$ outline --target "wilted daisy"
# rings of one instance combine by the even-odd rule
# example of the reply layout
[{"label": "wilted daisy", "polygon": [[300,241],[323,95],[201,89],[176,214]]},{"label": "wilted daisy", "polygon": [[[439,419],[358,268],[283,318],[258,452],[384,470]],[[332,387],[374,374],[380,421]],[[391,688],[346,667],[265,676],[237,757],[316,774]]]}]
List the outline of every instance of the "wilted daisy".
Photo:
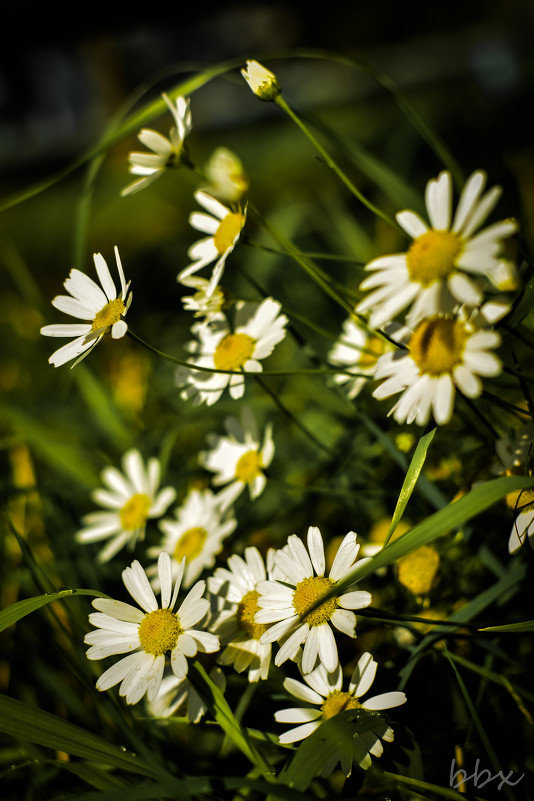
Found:
[{"label": "wilted daisy", "polygon": [[[224,539],[236,529],[237,522],[230,512],[226,513],[222,508],[218,497],[208,489],[202,490],[192,489],[181,506],[175,510],[175,519],[165,519],[160,522],[159,526],[164,535],[159,545],[149,548],[147,552],[149,557],[157,557],[164,550],[173,556],[172,569],[173,577],[177,576],[182,559],[186,559],[183,580],[183,588],[188,588],[198,577],[205,568],[213,566],[216,556],[222,548]],[[147,571],[148,575],[158,575],[155,567]]]},{"label": "wilted daisy", "polygon": [[147,520],[161,516],[175,499],[176,491],[170,486],[160,490],[161,466],[157,458],[150,458],[145,468],[141,453],[135,449],[131,449],[122,456],[123,473],[111,465],[103,469],[101,476],[105,487],[97,489],[92,493],[93,501],[108,510],[103,512],[93,512],[84,516],[82,520],[84,527],[75,535],[78,542],[87,543],[111,540],[98,555],[99,562],[106,562],[126,545],[132,550],[137,541],[144,539]]},{"label": "wilted daisy", "polygon": [[228,568],[217,568],[213,577],[208,579],[208,588],[211,593],[218,596],[225,606],[213,622],[213,630],[220,636],[223,649],[217,660],[224,665],[233,665],[236,671],[240,673],[248,669],[248,682],[255,682],[268,676],[271,654],[271,643],[262,643],[260,639],[266,630],[266,625],[255,622],[255,615],[258,609],[258,583],[264,581],[267,576],[265,566],[261,555],[255,547],[247,547],[244,558],[233,554],[228,560]]},{"label": "wilted daisy", "polygon": [[[345,372],[334,376],[334,382],[340,385],[346,385],[347,395],[349,399],[355,398],[369,379],[373,378],[378,358],[393,347],[385,338],[369,334],[367,330],[353,318],[349,317],[344,321],[342,333],[328,354],[327,358],[330,363],[344,368]],[[354,373],[354,377],[346,373]]]},{"label": "wilted daisy", "polygon": [[89,615],[89,622],[98,628],[88,633],[83,641],[91,646],[87,652],[87,659],[96,660],[117,654],[128,654],[102,674],[95,685],[102,692],[121,682],[119,692],[129,704],[136,704],[146,693],[148,701],[153,701],[159,692],[165,664],[165,655],[170,652],[172,672],[179,679],[183,679],[188,671],[187,659],[195,656],[197,652],[215,652],[219,646],[219,638],[209,632],[191,628],[202,621],[209,609],[209,602],[202,597],[205,587],[205,581],[196,582],[176,612],[173,611],[178,596],[185,560],[182,564],[173,589],[171,558],[167,553],[161,553],[158,562],[159,581],[161,588],[161,607],[159,607],[145,572],[137,560],[121,574],[126,588],[141,610],[127,603],[110,599],[96,598],[91,603],[99,611]]},{"label": "wilted daisy", "polygon": [[225,425],[228,436],[210,435],[208,439],[212,449],[199,455],[199,461],[206,469],[215,473],[212,482],[214,486],[229,485],[217,496],[224,509],[234,501],[248,485],[250,498],[255,500],[263,491],[267,480],[262,470],[269,466],[274,454],[274,442],[272,436],[272,425],[267,425],[262,443],[256,421],[250,408],[246,407],[242,411],[241,422],[234,417],[226,418]]},{"label": "wilted daisy", "polygon": [[198,318],[200,317],[204,318],[204,322],[209,322],[221,312],[226,303],[225,294],[222,289],[218,286],[212,291],[209,291],[210,283],[207,279],[195,276],[191,276],[188,280],[188,286],[192,287],[197,290],[193,295],[183,296],[181,299],[185,310],[193,313],[194,317]]},{"label": "wilted daisy", "polygon": [[[315,706],[283,709],[275,713],[276,722],[301,724],[279,736],[280,743],[286,744],[302,740],[310,735],[326,720],[344,711],[361,709],[373,713],[398,706],[406,702],[406,695],[401,692],[388,692],[360,701],[361,697],[367,693],[375,678],[377,664],[369,652],[365,652],[360,658],[350,680],[348,691],[342,691],[342,671],[340,665],[329,674],[322,664],[303,677],[306,684],[290,678],[285,679],[284,686],[287,691],[300,700]],[[368,716],[370,728],[355,735],[341,746],[339,751],[322,766],[322,776],[327,777],[339,761],[346,776],[351,775],[353,761],[366,770],[371,764],[371,756],[380,757],[383,752],[382,740],[392,742],[395,734],[382,717],[373,714]]]},{"label": "wilted daisy", "polygon": [[451,222],[452,198],[452,180],[449,172],[445,171],[427,183],[425,199],[430,226],[414,211],[405,210],[396,215],[397,222],[414,241],[407,252],[379,257],[368,264],[365,269],[374,273],[360,284],[361,290],[373,290],[356,308],[359,313],[371,312],[370,326],[376,328],[391,320],[404,309],[411,307],[405,323],[414,327],[422,318],[450,312],[456,304],[480,305],[482,299],[481,288],[472,276],[484,276],[501,287],[507,283],[502,274],[507,265],[499,256],[503,240],[516,232],[517,226],[515,220],[510,219],[495,223],[475,234],[493,209],[501,193],[500,187],[495,187],[482,195],[487,176],[483,171],[474,172],[464,186],[455,215]]},{"label": "wilted daisy", "polygon": [[365,591],[353,591],[333,596],[308,613],[309,608],[338,582],[346,576],[354,565],[359,549],[354,532],[349,532],[342,541],[338,549],[328,576],[325,576],[325,560],[322,536],[317,527],[309,527],[307,537],[308,551],[298,536],[290,535],[286,546],[274,553],[274,562],[287,580],[262,581],[258,585],[260,610],[256,613],[255,623],[273,624],[262,636],[260,642],[266,644],[286,637],[276,656],[275,663],[278,667],[288,659],[295,659],[302,644],[302,671],[307,674],[314,668],[318,659],[330,673],[334,671],[339,663],[338,651],[332,627],[352,638],[356,636],[356,615],[350,610],[363,608],[371,604],[371,594]]},{"label": "wilted daisy", "polygon": [[125,196],[139,191],[155,181],[166,169],[179,166],[183,159],[184,139],[192,128],[189,100],[179,96],[175,102],[171,101],[166,94],[162,93],[162,97],[174,119],[175,125],[170,129],[169,138],[152,129],[143,129],[138,132],[138,139],[153,153],[137,152],[130,152],[129,157],[129,170],[132,174],[143,176],[126,187],[121,191],[121,195]]},{"label": "wilted daisy", "polygon": [[88,322],[76,324],[53,324],[41,328],[41,334],[53,337],[75,337],[72,341],[55,351],[48,362],[58,367],[75,358],[74,366],[84,359],[106,333],[111,332],[112,338],[117,339],[123,337],[128,329],[124,319],[130,304],[132,296],[128,291],[130,283],[126,284],[117,246],[114,250],[122,291],[118,294],[106,262],[100,253],[93,254],[95,266],[101,287],[88,276],[77,269],[72,269],[64,285],[70,295],[55,297],[52,302],[53,306],[64,313]]},{"label": "wilted daisy", "polygon": [[405,328],[397,336],[397,340],[404,344],[407,349],[385,354],[379,359],[375,373],[375,380],[386,379],[373,392],[374,397],[382,399],[401,392],[402,396],[388,413],[399,423],[416,423],[421,426],[426,425],[432,413],[437,424],[442,425],[450,421],[453,411],[456,388],[468,398],[476,398],[482,393],[483,387],[479,376],[490,377],[498,375],[503,370],[499,358],[491,351],[500,344],[500,335],[494,331],[477,329],[470,320],[460,316],[454,317],[435,315],[419,322],[412,332]]},{"label": "wilted daisy", "polygon": [[246,68],[241,70],[242,77],[244,77],[253,93],[262,100],[267,101],[273,101],[281,92],[281,88],[275,75],[261,64],[254,60],[246,60]]},{"label": "wilted daisy", "polygon": [[198,323],[192,326],[191,331],[198,336],[199,341],[190,343],[188,349],[194,356],[193,363],[210,369],[236,371],[236,373],[212,373],[181,367],[176,372],[176,385],[185,387],[180,394],[183,399],[192,399],[195,404],[205,403],[210,406],[217,401],[227,386],[232,399],[241,399],[245,390],[245,380],[243,372],[261,372],[262,368],[260,361],[270,355],[275,347],[285,336],[286,316],[280,313],[281,304],[270,297],[258,304],[239,301],[236,305],[235,327],[233,332],[223,314],[214,317],[210,323]]},{"label": "wilted daisy", "polygon": [[241,161],[233,152],[226,148],[218,147],[204,167],[204,173],[210,184],[209,193],[229,203],[238,203],[246,192],[249,184]]},{"label": "wilted daisy", "polygon": [[[167,718],[183,710],[189,723],[198,723],[206,712],[208,708],[187,677],[180,679],[170,672],[162,678],[159,692],[155,699],[147,702],[148,711],[153,716],[159,718]],[[222,669],[214,665],[209,672],[209,677],[223,693],[226,687],[226,679]]]},{"label": "wilted daisy", "polygon": [[190,215],[189,221],[193,228],[209,235],[195,243],[188,251],[188,256],[194,261],[178,274],[177,280],[186,286],[190,286],[190,276],[212,262],[216,262],[214,266],[208,289],[208,294],[212,293],[217,286],[222,275],[227,257],[235,247],[246,221],[246,209],[238,207],[234,210],[227,207],[203,190],[197,190],[195,194],[195,199],[208,213],[195,212]]}]

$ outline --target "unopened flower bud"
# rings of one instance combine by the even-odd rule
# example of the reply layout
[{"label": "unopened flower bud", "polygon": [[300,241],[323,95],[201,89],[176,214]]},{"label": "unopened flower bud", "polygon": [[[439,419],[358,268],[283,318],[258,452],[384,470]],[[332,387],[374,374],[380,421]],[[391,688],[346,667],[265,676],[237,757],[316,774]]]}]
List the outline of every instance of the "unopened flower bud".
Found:
[{"label": "unopened flower bud", "polygon": [[247,68],[240,71],[249,85],[254,94],[264,101],[274,101],[281,92],[281,88],[275,75],[255,60],[247,60]]}]

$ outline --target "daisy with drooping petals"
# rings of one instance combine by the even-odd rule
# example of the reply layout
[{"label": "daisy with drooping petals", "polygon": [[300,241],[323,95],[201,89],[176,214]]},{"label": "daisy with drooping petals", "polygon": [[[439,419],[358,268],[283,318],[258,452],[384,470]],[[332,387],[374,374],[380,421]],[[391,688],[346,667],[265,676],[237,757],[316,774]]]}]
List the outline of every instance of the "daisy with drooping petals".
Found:
[{"label": "daisy with drooping petals", "polygon": [[159,581],[161,588],[161,607],[159,607],[145,572],[137,560],[121,574],[126,588],[141,609],[123,602],[100,598],[93,599],[92,604],[98,611],[89,615],[89,622],[98,628],[88,633],[83,641],[90,646],[86,654],[88,659],[95,660],[118,654],[128,654],[101,675],[95,687],[100,691],[106,690],[121,682],[119,693],[126,698],[127,704],[136,704],[146,693],[148,701],[153,701],[159,692],[165,664],[165,655],[170,652],[172,670],[177,679],[183,679],[188,671],[187,659],[195,656],[197,652],[215,652],[219,647],[219,638],[208,632],[192,628],[204,618],[209,609],[209,602],[202,597],[205,587],[205,581],[196,582],[176,612],[172,612],[179,592],[185,561],[181,565],[173,590],[171,559],[167,553],[161,553],[158,562]]},{"label": "daisy with drooping petals", "polygon": [[[181,506],[175,510],[175,520],[165,519],[158,524],[164,536],[160,545],[149,548],[147,554],[151,557],[158,557],[162,550],[174,556],[172,564],[173,577],[177,575],[182,559],[186,559],[183,581],[184,588],[188,588],[198,577],[204,568],[213,566],[216,556],[222,548],[223,540],[236,529],[237,522],[233,516],[222,508],[218,497],[209,490],[192,489]],[[148,575],[157,574],[156,566],[147,570]]]},{"label": "daisy with drooping petals", "polygon": [[209,322],[221,312],[227,302],[224,291],[218,286],[210,293],[209,286],[210,282],[206,279],[192,275],[188,280],[188,285],[197,290],[193,295],[183,296],[181,299],[183,304],[184,310],[193,312],[194,317],[199,318],[200,317],[204,318],[204,322]]},{"label": "daisy with drooping petals", "polygon": [[308,551],[298,536],[290,535],[286,546],[274,554],[274,562],[287,580],[262,581],[258,585],[260,610],[256,613],[255,623],[273,624],[262,636],[260,642],[264,644],[285,638],[275,658],[275,664],[279,666],[288,659],[295,659],[302,644],[302,672],[307,673],[311,672],[319,659],[329,673],[334,671],[339,663],[338,651],[332,627],[352,638],[356,637],[356,616],[352,610],[367,607],[371,602],[371,593],[364,591],[353,591],[333,596],[308,613],[309,609],[340,580],[346,576],[354,565],[359,549],[354,532],[349,532],[342,540],[327,578],[325,574],[325,560],[322,536],[317,527],[309,527],[307,537]]},{"label": "daisy with drooping petals", "polygon": [[255,615],[258,609],[258,584],[267,578],[264,562],[256,547],[247,547],[244,558],[233,554],[228,560],[228,568],[217,568],[213,577],[208,579],[208,589],[224,603],[224,607],[213,623],[213,631],[219,635],[223,649],[217,660],[224,665],[233,665],[236,671],[240,673],[248,669],[248,682],[255,682],[268,677],[271,654],[271,643],[262,643],[261,638],[266,629],[266,625],[255,622]]},{"label": "daisy with drooping petals", "polygon": [[73,268],[63,285],[71,295],[55,297],[52,302],[53,306],[64,313],[88,322],[76,324],[53,324],[41,328],[41,335],[55,337],[75,337],[72,341],[55,351],[48,362],[58,367],[75,358],[74,366],[87,356],[106,333],[110,332],[114,339],[122,338],[126,333],[128,327],[124,319],[130,305],[132,294],[128,292],[130,283],[126,284],[117,246],[114,250],[122,291],[118,294],[106,262],[99,252],[93,255],[96,270],[101,286],[79,270]]},{"label": "daisy with drooping petals", "polygon": [[93,512],[83,517],[82,521],[85,527],[76,534],[76,541],[85,543],[107,540],[111,540],[98,556],[99,562],[106,562],[127,544],[132,551],[138,539],[144,539],[147,520],[161,516],[175,499],[176,493],[172,487],[159,488],[161,473],[161,466],[158,458],[150,458],[146,467],[138,450],[132,449],[125,453],[122,460],[123,473],[111,465],[102,470],[102,478],[105,488],[95,490],[92,495],[94,501],[109,511]]},{"label": "daisy with drooping petals", "polygon": [[250,408],[244,407],[240,422],[234,417],[226,418],[225,425],[228,436],[210,435],[209,440],[212,450],[200,454],[199,461],[206,469],[216,473],[212,480],[213,486],[230,485],[217,496],[223,508],[231,505],[247,486],[252,500],[258,497],[265,488],[266,478],[262,470],[269,466],[274,454],[274,442],[272,436],[272,425],[267,425],[262,444],[256,420]]},{"label": "daisy with drooping petals", "polygon": [[[392,345],[384,338],[369,334],[364,327],[353,318],[349,317],[344,321],[342,334],[337,340],[327,356],[329,363],[345,368],[345,373],[334,376],[334,382],[340,385],[345,385],[348,399],[354,399],[360,392],[369,379],[373,378],[378,358],[385,352],[392,349]],[[352,378],[347,372],[355,374]]]},{"label": "daisy with drooping petals", "polygon": [[233,152],[226,148],[220,146],[213,153],[210,159],[205,166],[204,173],[210,184],[210,193],[223,200],[230,203],[238,203],[248,189],[249,183],[240,160]]},{"label": "daisy with drooping petals", "polygon": [[373,396],[380,399],[402,392],[402,396],[388,413],[399,423],[416,423],[424,427],[432,413],[437,425],[449,423],[453,411],[456,388],[468,398],[477,398],[482,392],[483,386],[478,376],[493,377],[499,375],[502,369],[501,360],[491,351],[499,345],[501,340],[498,333],[490,330],[477,329],[472,320],[462,315],[455,317],[436,315],[423,320],[411,331],[406,328],[398,332],[396,339],[408,348],[386,354],[379,359],[375,373],[375,380],[386,379],[373,391]]},{"label": "daisy with drooping petals", "polygon": [[203,206],[209,214],[197,212],[191,214],[189,221],[193,228],[209,235],[208,237],[200,240],[192,246],[188,252],[189,257],[195,261],[179,273],[177,280],[189,287],[190,276],[212,262],[216,261],[211,278],[208,290],[208,295],[212,293],[217,286],[222,275],[227,257],[235,247],[246,221],[246,209],[239,207],[234,211],[227,207],[203,190],[197,190],[195,194],[195,198],[199,204]]},{"label": "daisy with drooping petals", "polygon": [[[315,705],[311,707],[300,707],[281,710],[275,713],[276,722],[301,724],[279,736],[280,743],[285,744],[302,740],[310,735],[326,720],[344,711],[364,709],[371,713],[397,707],[407,701],[404,692],[389,692],[372,697],[363,702],[359,699],[368,692],[375,678],[377,664],[369,652],[365,652],[360,658],[351,678],[348,691],[342,692],[342,671],[339,664],[334,672],[328,673],[322,664],[303,677],[306,684],[287,677],[284,682],[285,689],[300,700]],[[382,717],[374,714],[369,716],[370,729],[356,734],[340,747],[340,751],[322,765],[322,776],[327,778],[339,761],[346,776],[351,775],[353,761],[366,770],[371,764],[371,756],[380,757],[383,752],[382,740],[392,742],[395,734]]]},{"label": "daisy with drooping petals", "polygon": [[199,337],[199,342],[191,342],[187,348],[197,357],[193,362],[200,366],[218,370],[229,370],[237,373],[214,373],[179,367],[175,373],[177,386],[184,386],[180,396],[185,400],[192,399],[195,404],[205,403],[210,406],[217,401],[227,386],[231,397],[236,400],[243,396],[245,389],[244,372],[261,372],[262,368],[260,361],[270,355],[275,347],[285,336],[285,327],[288,321],[284,314],[280,314],[281,304],[270,297],[257,304],[240,301],[236,306],[235,327],[233,333],[224,314],[217,315],[208,323],[196,323],[190,330]]},{"label": "daisy with drooping petals", "polygon": [[[496,443],[496,450],[503,467],[495,471],[500,474],[520,476],[531,476],[531,467],[530,462],[532,457],[534,434],[534,424],[530,423],[513,430],[511,434],[500,438]],[[508,546],[510,554],[517,552],[527,541],[532,545],[532,541],[530,538],[534,536],[534,489],[513,491],[506,498],[506,503],[517,515],[510,534]]]},{"label": "daisy with drooping petals", "polygon": [[443,171],[437,178],[429,181],[426,188],[426,206],[431,227],[415,212],[407,210],[397,213],[396,218],[398,223],[414,241],[406,253],[383,256],[373,260],[365,268],[373,273],[360,284],[361,290],[373,290],[357,307],[357,313],[371,312],[370,326],[376,328],[391,320],[404,309],[411,307],[406,317],[406,324],[413,327],[423,318],[452,311],[455,305],[465,303],[476,306],[482,302],[482,292],[471,276],[484,276],[492,282],[495,275],[498,287],[505,285],[502,274],[504,264],[499,254],[503,240],[516,232],[518,224],[511,219],[498,222],[475,234],[493,209],[501,193],[500,187],[495,187],[482,195],[487,177],[483,171],[474,172],[464,186],[455,215],[451,224],[452,196],[452,180],[449,172]]},{"label": "daisy with drooping petals", "polygon": [[183,158],[184,141],[192,126],[189,100],[179,96],[173,104],[166,94],[161,94],[175,122],[175,126],[170,129],[169,138],[152,129],[143,129],[138,132],[138,139],[153,153],[130,152],[129,157],[129,170],[132,174],[143,176],[126,187],[120,193],[124,196],[138,192],[152,183],[168,168],[179,166]]},{"label": "daisy with drooping petals", "polygon": [[[157,718],[168,718],[184,708],[188,723],[198,723],[206,712],[208,708],[186,676],[182,679],[178,678],[170,671],[169,674],[164,676],[161,682],[159,693],[153,701],[147,701],[148,713]],[[209,672],[209,677],[223,693],[226,688],[226,679],[222,669],[215,665]]]}]

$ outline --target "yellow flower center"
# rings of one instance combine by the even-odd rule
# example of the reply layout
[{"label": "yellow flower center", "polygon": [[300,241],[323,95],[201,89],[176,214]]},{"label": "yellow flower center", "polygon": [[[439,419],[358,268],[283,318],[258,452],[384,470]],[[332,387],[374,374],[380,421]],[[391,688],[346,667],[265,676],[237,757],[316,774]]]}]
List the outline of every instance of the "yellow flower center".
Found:
[{"label": "yellow flower center", "polygon": [[421,321],[417,326],[411,338],[408,346],[413,360],[421,372],[436,376],[446,373],[450,373],[455,366],[461,363],[464,349],[468,336],[464,326],[461,322],[449,319],[436,317]]},{"label": "yellow flower center", "polygon": [[386,341],[378,337],[371,336],[367,338],[364,347],[361,349],[360,356],[357,363],[363,368],[369,368],[375,366],[377,359],[385,352]]},{"label": "yellow flower center", "polygon": [[145,652],[158,656],[163,654],[170,650],[172,651],[176,644],[179,637],[183,632],[176,614],[167,609],[159,609],[146,614],[140,624],[138,632],[141,645]]},{"label": "yellow flower center", "polygon": [[257,601],[259,594],[255,589],[245,594],[238,605],[237,616],[238,625],[246,632],[250,638],[259,640],[262,635],[267,629],[269,625],[255,623],[255,614],[259,608]]},{"label": "yellow flower center", "polygon": [[262,465],[260,453],[254,449],[243,454],[239,459],[236,466],[235,478],[246,483],[251,483],[261,472]]},{"label": "yellow flower center", "polygon": [[238,370],[248,361],[253,354],[256,343],[254,339],[246,334],[240,333],[226,335],[218,344],[214,354],[214,361],[216,369],[229,370]]},{"label": "yellow flower center", "polygon": [[400,559],[397,565],[397,577],[400,583],[415,595],[422,595],[427,594],[430,590],[439,567],[440,561],[438,553],[431,546],[423,546]]},{"label": "yellow flower center", "polygon": [[420,283],[424,288],[436,281],[443,281],[450,275],[454,268],[456,258],[464,247],[459,237],[448,231],[441,231],[429,230],[414,240],[407,253],[407,267],[409,276],[412,281]]},{"label": "yellow flower center", "polygon": [[121,298],[109,301],[95,316],[90,330],[95,331],[104,328],[108,331],[111,326],[120,320],[125,311],[125,306],[123,301]]},{"label": "yellow flower center", "polygon": [[329,694],[321,708],[322,713],[324,718],[328,719],[346,710],[361,708],[361,705],[355,696],[348,692],[344,692],[336,690]]},{"label": "yellow flower center", "polygon": [[146,522],[151,504],[150,498],[145,494],[138,493],[132,496],[121,509],[119,513],[122,528],[126,531],[134,531],[143,527]]},{"label": "yellow flower center", "polygon": [[193,527],[182,534],[176,545],[174,552],[174,558],[180,563],[185,556],[188,561],[196,558],[201,552],[207,537],[207,531],[201,527]]},{"label": "yellow flower center", "polygon": [[245,223],[245,217],[240,213],[230,213],[223,218],[214,235],[214,244],[219,254],[222,255],[234,245]]},{"label": "yellow flower center", "polygon": [[515,511],[524,511],[528,509],[534,508],[534,490],[530,489],[525,490],[518,490],[508,494],[506,497],[506,502],[509,508],[513,509]]},{"label": "yellow flower center", "polygon": [[324,577],[310,577],[303,580],[297,584],[293,596],[292,603],[297,614],[307,623],[311,626],[319,626],[329,621],[337,606],[337,602],[336,598],[331,598],[321,604],[316,608],[311,613],[307,614],[307,610],[314,605],[325,592],[332,587],[335,582],[328,578]]}]

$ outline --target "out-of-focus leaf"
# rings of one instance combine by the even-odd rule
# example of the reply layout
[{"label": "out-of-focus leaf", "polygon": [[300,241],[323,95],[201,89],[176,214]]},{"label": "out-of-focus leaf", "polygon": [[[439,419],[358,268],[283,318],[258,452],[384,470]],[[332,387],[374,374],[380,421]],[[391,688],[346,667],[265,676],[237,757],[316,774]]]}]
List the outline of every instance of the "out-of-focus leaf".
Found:
[{"label": "out-of-focus leaf", "polygon": [[109,596],[97,591],[85,589],[72,589],[68,589],[62,590],[31,598],[18,601],[0,612],[0,631],[2,631],[22,618],[34,611],[52,602],[66,598],[85,595],[105,598]]},{"label": "out-of-focus leaf", "polygon": [[530,620],[521,622],[497,626],[486,627],[479,629],[479,631],[496,632],[508,632],[508,633],[534,631],[534,620]]}]

